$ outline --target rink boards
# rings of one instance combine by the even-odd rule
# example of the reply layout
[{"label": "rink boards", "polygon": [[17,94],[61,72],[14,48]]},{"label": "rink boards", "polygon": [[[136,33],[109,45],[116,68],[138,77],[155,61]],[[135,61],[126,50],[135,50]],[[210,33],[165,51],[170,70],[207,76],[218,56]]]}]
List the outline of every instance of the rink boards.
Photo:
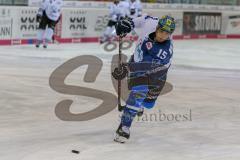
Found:
[{"label": "rink boards", "polygon": [[[201,39],[216,38],[220,39],[231,38],[240,38],[240,16],[239,11],[235,10],[201,10],[197,10],[186,9],[182,10],[178,9],[155,9],[145,8],[144,13],[153,16],[158,16],[170,14],[176,19],[176,30],[173,36],[174,39]],[[103,32],[108,22],[108,10],[106,7],[100,8],[65,8],[64,6],[61,19],[55,29],[55,37],[58,42],[63,43],[99,42],[99,37]],[[2,7],[0,9],[0,45],[30,44],[32,44],[36,38],[38,24],[36,20],[37,7]]]}]

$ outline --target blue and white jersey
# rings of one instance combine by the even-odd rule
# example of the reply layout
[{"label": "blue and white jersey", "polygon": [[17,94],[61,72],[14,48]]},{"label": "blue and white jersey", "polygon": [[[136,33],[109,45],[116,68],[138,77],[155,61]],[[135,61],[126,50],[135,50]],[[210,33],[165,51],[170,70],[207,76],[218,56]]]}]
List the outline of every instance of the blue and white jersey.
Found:
[{"label": "blue and white jersey", "polygon": [[172,40],[166,40],[166,41],[161,43],[154,41],[155,32],[152,32],[149,36],[144,39],[139,41],[138,45],[136,47],[134,54],[134,62],[151,62],[156,63],[160,65],[166,65],[168,68],[170,65],[171,60],[173,53],[173,49]]},{"label": "blue and white jersey", "polygon": [[152,70],[156,66],[159,71],[163,70],[167,71],[171,64],[171,62],[173,54],[173,46],[172,39],[170,38],[164,42],[161,43],[154,41],[156,27],[159,19],[155,17],[148,16],[144,16],[139,18],[133,19],[135,27],[139,27],[141,28],[139,38],[133,57],[132,62],[137,62],[141,65],[135,65],[137,69],[133,69],[136,71],[139,69],[139,72],[146,72]]},{"label": "blue and white jersey", "polygon": [[40,8],[39,9],[38,13],[41,14],[42,14],[44,10],[48,18],[54,21],[57,21],[59,18],[61,14],[61,9],[63,4],[63,0],[43,0]]}]

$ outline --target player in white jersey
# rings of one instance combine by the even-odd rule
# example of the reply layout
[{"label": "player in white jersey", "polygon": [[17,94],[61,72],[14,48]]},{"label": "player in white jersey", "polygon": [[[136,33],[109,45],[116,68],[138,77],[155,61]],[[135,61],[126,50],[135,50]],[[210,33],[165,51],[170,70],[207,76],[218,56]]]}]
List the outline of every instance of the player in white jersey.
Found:
[{"label": "player in white jersey", "polygon": [[[114,0],[114,2],[109,6],[110,11],[109,15],[110,19],[105,30],[103,34],[100,38],[100,43],[103,43],[107,41],[111,41],[116,35],[115,29],[114,27],[117,21],[118,20],[122,18],[128,17],[132,17],[133,18],[141,16],[142,7],[140,1],[138,0],[130,0],[132,1],[126,0]],[[134,13],[130,14],[130,7],[131,5],[133,9],[134,7]]]},{"label": "player in white jersey", "polygon": [[114,140],[118,142],[124,143],[130,136],[130,128],[134,118],[136,115],[140,116],[143,114],[144,108],[150,109],[154,107],[155,103],[163,88],[165,84],[167,77],[167,73],[170,66],[173,54],[173,45],[172,41],[171,36],[175,29],[175,21],[173,17],[167,15],[160,18],[148,16],[144,16],[131,20],[130,18],[121,20],[117,22],[116,27],[116,32],[118,36],[124,37],[128,33],[130,33],[133,28],[141,27],[141,31],[139,40],[133,55],[131,56],[130,61],[126,64],[121,64],[120,68],[116,68],[112,74],[114,78],[118,80],[122,80],[126,74],[128,77],[128,87],[130,91],[127,101],[125,106],[119,106],[119,111],[123,111],[120,124],[116,132],[116,136]]},{"label": "player in white jersey", "polygon": [[126,17],[130,15],[130,4],[128,0],[121,0],[119,4],[119,6],[121,13],[121,17]]},{"label": "player in white jersey", "polygon": [[37,21],[39,22],[39,26],[38,31],[36,45],[37,49],[39,47],[41,43],[43,43],[43,47],[46,48],[48,43],[51,42],[53,36],[54,30],[55,27],[59,20],[61,13],[61,9],[63,4],[63,0],[43,0],[41,6],[38,11],[37,16]]},{"label": "player in white jersey", "polygon": [[117,21],[120,17],[121,16],[121,12],[119,6],[119,0],[114,0],[114,1],[109,7],[109,18],[110,18],[106,28],[103,34],[100,38],[100,43],[103,43],[107,41],[112,38],[112,37],[116,35],[115,32],[115,27],[114,27]]},{"label": "player in white jersey", "polygon": [[131,0],[129,1],[130,7],[130,16],[128,17],[134,18],[142,16],[142,5],[140,1],[138,0]]}]

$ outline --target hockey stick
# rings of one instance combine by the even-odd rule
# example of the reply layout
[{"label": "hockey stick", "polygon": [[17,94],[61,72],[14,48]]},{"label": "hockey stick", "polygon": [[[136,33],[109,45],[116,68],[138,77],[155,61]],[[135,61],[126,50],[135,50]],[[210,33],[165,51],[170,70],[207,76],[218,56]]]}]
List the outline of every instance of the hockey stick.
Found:
[{"label": "hockey stick", "polygon": [[[121,104],[121,80],[118,80],[118,110],[121,112],[124,108],[125,106]],[[119,57],[118,62],[118,68],[121,68],[122,54],[122,36],[119,36],[119,54],[118,59]]]}]

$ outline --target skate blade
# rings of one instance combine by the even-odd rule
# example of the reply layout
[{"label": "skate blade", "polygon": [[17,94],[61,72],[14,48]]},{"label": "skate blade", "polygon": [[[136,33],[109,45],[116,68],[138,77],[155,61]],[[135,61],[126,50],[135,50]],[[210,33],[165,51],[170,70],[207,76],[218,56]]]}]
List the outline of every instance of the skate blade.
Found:
[{"label": "skate blade", "polygon": [[124,137],[117,135],[116,135],[114,139],[115,142],[121,143],[125,143],[128,139]]}]

